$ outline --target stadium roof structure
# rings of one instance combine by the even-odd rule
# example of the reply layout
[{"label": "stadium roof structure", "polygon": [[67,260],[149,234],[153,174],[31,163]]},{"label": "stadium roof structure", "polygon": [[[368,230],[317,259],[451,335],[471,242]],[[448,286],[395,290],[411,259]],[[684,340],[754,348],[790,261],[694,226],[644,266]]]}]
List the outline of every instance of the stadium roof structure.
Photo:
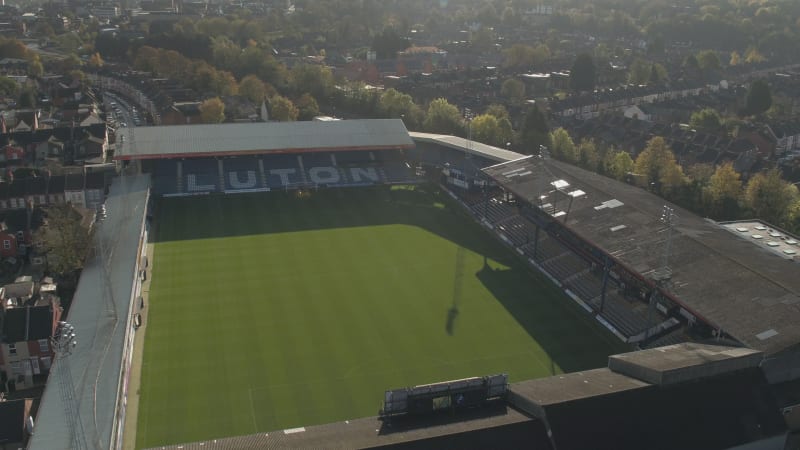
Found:
[{"label": "stadium roof structure", "polygon": [[412,139],[416,141],[436,144],[478,156],[484,157],[498,162],[502,162],[519,159],[525,155],[511,151],[464,138],[450,135],[444,135],[415,132],[408,132]]},{"label": "stadium roof structure", "polygon": [[252,154],[358,150],[387,150],[412,148],[414,145],[401,119],[370,119],[363,120],[239,123],[142,127],[131,128],[122,145],[117,145],[116,160],[131,160],[248,155]]},{"label": "stadium roof structure", "polygon": [[[109,256],[102,261],[97,257],[90,258],[83,270],[66,320],[74,326],[78,344],[69,356],[67,369],[74,384],[75,408],[63,399],[60,384],[70,385],[61,368],[64,360],[58,358],[54,363],[37,412],[35,430],[27,448],[34,450],[68,449],[71,445],[71,429],[67,414],[74,414],[82,425],[83,435],[89,448],[117,448],[113,439],[117,425],[117,413],[122,401],[118,396],[121,384],[124,339],[129,326],[128,315],[140,247],[140,235],[144,225],[149,181],[149,177],[140,175],[116,180],[112,185],[106,203],[108,214],[94,234],[95,242],[106,242]],[[111,306],[112,298],[120,303]],[[108,271],[102,268],[107,263]]]},{"label": "stadium roof structure", "polygon": [[660,218],[665,204],[673,209],[675,215],[668,265],[671,270],[671,283],[665,291],[682,308],[748,346],[769,354],[800,348],[800,265],[796,262],[754,245],[745,238],[732,233],[724,226],[698,216],[639,188],[557,161],[535,157],[528,157],[485,168],[484,172],[507,190],[531,204],[544,210],[572,232],[601,249],[617,264],[650,280],[663,265],[668,230]]}]

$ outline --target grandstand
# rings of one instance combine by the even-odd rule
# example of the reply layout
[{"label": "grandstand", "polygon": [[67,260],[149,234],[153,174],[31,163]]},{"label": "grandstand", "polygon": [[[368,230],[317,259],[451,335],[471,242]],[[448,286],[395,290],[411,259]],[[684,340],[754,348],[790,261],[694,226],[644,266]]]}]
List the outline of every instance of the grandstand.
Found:
[{"label": "grandstand", "polygon": [[[672,230],[659,220],[664,202],[645,191],[557,161],[535,157],[528,157],[484,168],[486,175],[512,197],[512,201],[488,200],[488,208],[479,203],[472,206],[473,214],[482,218],[522,254],[566,289],[583,307],[622,339],[645,347],[681,341],[682,330],[687,328],[697,335],[742,345],[763,351],[771,357],[764,364],[772,381],[792,379],[800,375],[800,269],[791,252],[779,252],[756,245],[734,225],[726,226],[703,219],[672,205],[678,217]],[[797,239],[761,224],[765,234],[770,232],[786,246],[796,245]],[[662,280],[668,238],[668,280]]]},{"label": "grandstand", "polygon": [[157,195],[192,195],[216,192],[247,192],[306,188],[360,186],[376,184],[411,183],[418,181],[402,153],[413,148],[413,144],[400,119],[298,123],[272,123],[145,127],[132,129],[133,139],[116,159],[141,164],[142,170],[153,175],[152,192]]},{"label": "grandstand", "polygon": [[[521,435],[537,448],[560,448],[585,448],[595,435],[612,442],[616,436],[603,431],[623,432],[644,425],[636,416],[653,418],[650,424],[676,424],[677,428],[701,424],[707,414],[671,423],[684,404],[724,404],[730,415],[718,422],[728,427],[754,418],[733,406],[754,403],[765,429],[730,439],[738,443],[777,432],[771,402],[761,403],[756,394],[735,396],[743,382],[764,390],[761,369],[772,383],[800,378],[800,300],[794,255],[784,251],[793,239],[785,233],[780,252],[753,244],[738,228],[772,227],[759,223],[718,225],[675,207],[678,216],[669,261],[670,279],[658,278],[667,231],[658,219],[663,201],[644,191],[556,161],[533,158],[456,137],[407,132],[400,120],[357,120],[330,122],[235,124],[135,128],[116,158],[151,174],[150,194],[168,196],[416,183],[427,169],[434,180],[441,170],[441,181],[472,216],[518,254],[521,259],[549,277],[589,314],[624,342],[646,348],[684,343],[689,337],[706,337],[718,343],[754,348],[754,352],[733,349],[722,359],[746,359],[748,364],[724,373],[721,379],[708,374],[680,389],[655,387],[662,383],[612,367],[511,385],[510,404],[495,405],[454,418],[425,418],[418,423],[389,425],[372,418],[238,438],[223,445],[257,448],[267,445],[321,446],[338,441],[344,448],[397,445],[404,448],[445,447],[457,441],[463,448],[478,441],[497,448],[513,448]],[[713,365],[716,351],[678,345],[650,353],[631,353],[644,365],[654,366],[653,359],[679,348],[667,359],[694,355],[693,369]],[[614,405],[630,406],[633,412],[615,426],[616,414],[597,418],[597,408],[622,414]],[[633,406],[655,402],[673,405],[670,416]],[[584,424],[596,422],[582,441],[570,424]],[[680,438],[665,426],[647,429]],[[640,440],[624,448],[645,448]],[[645,431],[629,435],[646,439]],[[675,368],[650,369],[667,373]],[[203,443],[181,448],[203,448]]]}]

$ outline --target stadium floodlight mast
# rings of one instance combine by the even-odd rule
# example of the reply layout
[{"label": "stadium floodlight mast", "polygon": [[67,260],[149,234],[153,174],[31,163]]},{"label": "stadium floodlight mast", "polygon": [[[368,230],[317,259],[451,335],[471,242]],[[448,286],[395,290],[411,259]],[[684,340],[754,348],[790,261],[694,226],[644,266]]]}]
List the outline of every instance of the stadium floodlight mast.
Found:
[{"label": "stadium floodlight mast", "polygon": [[670,284],[672,276],[671,269],[669,266],[669,259],[671,251],[672,241],[672,233],[677,216],[671,206],[663,205],[659,220],[666,228],[667,235],[661,265],[653,273],[652,277],[656,284],[655,290],[651,293],[648,308],[648,328],[646,332],[645,339],[649,338],[651,333],[652,323],[657,295]]},{"label": "stadium floodlight mast", "polygon": [[69,357],[77,345],[76,336],[74,326],[64,321],[60,321],[51,340],[52,347],[55,353],[54,369],[58,369],[55,376],[59,386],[65,417],[70,431],[71,448],[79,450],[87,448],[83,426],[76,403],[74,385],[69,364]]}]

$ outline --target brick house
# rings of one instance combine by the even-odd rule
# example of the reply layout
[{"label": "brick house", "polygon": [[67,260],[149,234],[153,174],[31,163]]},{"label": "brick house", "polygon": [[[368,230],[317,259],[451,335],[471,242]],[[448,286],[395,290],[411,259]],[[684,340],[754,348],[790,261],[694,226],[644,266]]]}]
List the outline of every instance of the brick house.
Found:
[{"label": "brick house", "polygon": [[50,369],[54,355],[50,340],[63,313],[58,297],[48,295],[37,300],[31,306],[30,301],[21,304],[4,300],[2,311],[2,335],[0,335],[0,381],[13,384],[16,389],[28,388],[43,380],[44,376]]},{"label": "brick house", "polygon": [[0,257],[4,258],[11,257],[15,257],[19,254],[17,234],[6,228],[5,223],[0,223]]}]

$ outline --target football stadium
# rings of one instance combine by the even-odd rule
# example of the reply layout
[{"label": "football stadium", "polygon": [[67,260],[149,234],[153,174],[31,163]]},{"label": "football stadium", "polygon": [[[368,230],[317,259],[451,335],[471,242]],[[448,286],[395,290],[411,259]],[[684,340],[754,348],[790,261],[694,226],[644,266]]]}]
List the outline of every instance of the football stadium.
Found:
[{"label": "football stadium", "polygon": [[[765,222],[716,223],[696,216],[638,188],[539,155],[527,156],[456,137],[408,132],[400,119],[143,127],[131,129],[116,156],[124,173],[146,182],[146,193],[124,192],[113,198],[124,212],[133,193],[147,198],[133,247],[135,275],[116,367],[110,373],[114,405],[86,402],[80,406],[89,433],[125,448],[515,448],[523,442],[533,449],[628,448],[730,448],[756,442],[777,450],[791,444],[800,421],[800,281],[795,251],[800,239]],[[59,398],[46,392],[38,429],[66,427],[57,417]],[[33,449],[53,443],[36,433]]]}]

